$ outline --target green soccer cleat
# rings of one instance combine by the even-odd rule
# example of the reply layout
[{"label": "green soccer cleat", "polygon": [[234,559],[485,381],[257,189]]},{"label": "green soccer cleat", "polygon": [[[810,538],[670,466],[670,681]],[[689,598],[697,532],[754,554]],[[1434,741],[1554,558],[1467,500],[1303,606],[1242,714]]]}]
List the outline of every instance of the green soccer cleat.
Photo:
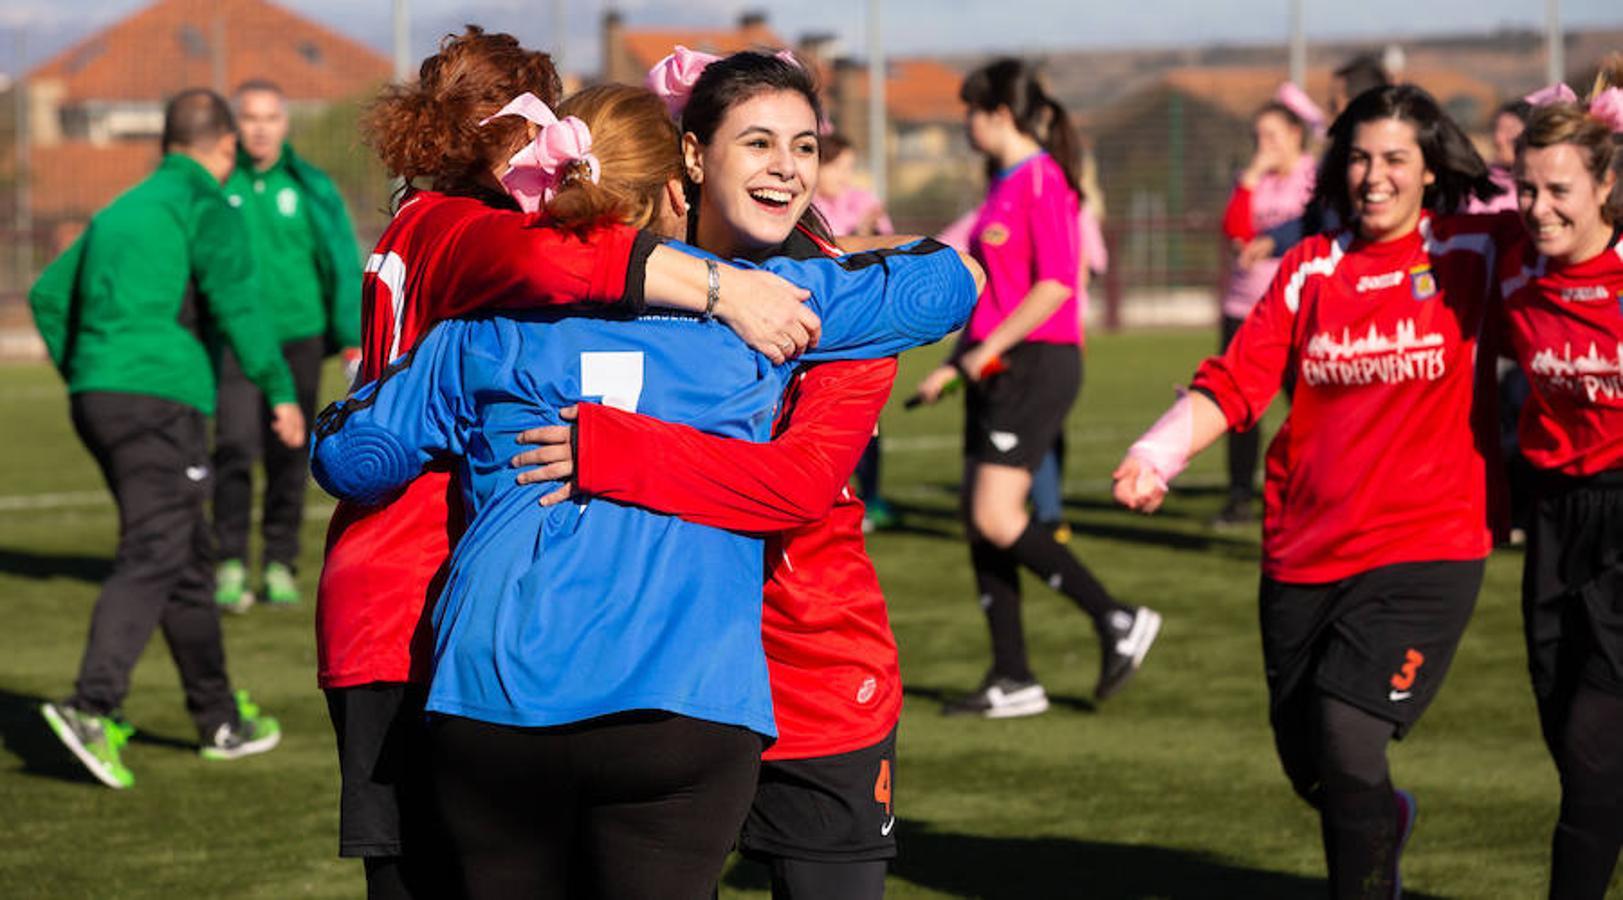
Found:
[{"label": "green soccer cleat", "polygon": [[57,737],[98,780],[110,787],[120,789],[131,787],[134,781],[133,774],[121,761],[119,752],[136,730],[127,723],[112,716],[101,716],[79,710],[65,703],[47,703],[40,705],[41,713]]},{"label": "green soccer cleat", "polygon": [[264,598],[267,603],[280,606],[297,605],[300,601],[300,596],[293,572],[289,566],[282,563],[274,562],[266,565],[264,572]]},{"label": "green soccer cleat", "polygon": [[231,559],[221,562],[216,568],[216,582],[215,601],[222,610],[237,613],[245,613],[254,601],[254,596],[246,587],[246,568],[240,559]]},{"label": "green soccer cleat", "polygon": [[222,723],[210,734],[204,736],[199,752],[203,758],[213,760],[230,760],[269,751],[278,745],[281,737],[280,725],[275,718],[263,715],[258,706],[251,701],[246,690],[237,690],[235,694],[239,718],[236,724]]}]

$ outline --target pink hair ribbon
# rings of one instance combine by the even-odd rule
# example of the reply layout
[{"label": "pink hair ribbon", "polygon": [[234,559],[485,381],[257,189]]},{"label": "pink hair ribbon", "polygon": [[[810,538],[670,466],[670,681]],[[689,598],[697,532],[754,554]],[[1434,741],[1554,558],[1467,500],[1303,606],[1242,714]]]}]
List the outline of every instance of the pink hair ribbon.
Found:
[{"label": "pink hair ribbon", "polygon": [[690,96],[694,85],[706,67],[722,57],[690,49],[678,44],[673,52],[654,65],[649,71],[644,84],[663,100],[673,120],[679,121]]},{"label": "pink hair ribbon", "polygon": [[1324,128],[1326,116],[1320,107],[1295,83],[1287,81],[1281,84],[1274,94],[1274,99],[1293,113],[1312,131],[1319,132]]},{"label": "pink hair ribbon", "polygon": [[1523,100],[1532,106],[1539,107],[1560,103],[1577,103],[1577,97],[1573,90],[1564,83],[1556,83],[1526,95]]},{"label": "pink hair ribbon", "polygon": [[1623,89],[1616,87],[1610,87],[1596,95],[1591,101],[1588,108],[1589,113],[1609,126],[1614,134],[1623,134]]},{"label": "pink hair ribbon", "polygon": [[559,120],[551,109],[531,93],[526,92],[514,98],[498,112],[480,121],[482,126],[501,116],[518,115],[539,126],[537,136],[509,159],[509,170],[499,179],[524,212],[536,213],[555,196],[568,163],[583,162],[587,164],[592,182],[598,184],[601,174],[600,161],[591,153],[592,137],[586,123],[573,115]]}]

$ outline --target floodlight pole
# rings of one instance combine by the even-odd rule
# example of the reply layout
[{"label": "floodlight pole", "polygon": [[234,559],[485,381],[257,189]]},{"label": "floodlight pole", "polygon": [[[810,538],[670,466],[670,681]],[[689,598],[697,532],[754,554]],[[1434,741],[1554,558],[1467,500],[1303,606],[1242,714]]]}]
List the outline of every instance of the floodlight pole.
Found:
[{"label": "floodlight pole", "polygon": [[868,125],[868,146],[873,192],[883,206],[887,199],[886,94],[886,66],[881,30],[881,0],[868,0],[868,72],[869,94]]},{"label": "floodlight pole", "polygon": [[1545,80],[1547,84],[1555,84],[1563,81],[1565,76],[1564,49],[1559,0],[1546,0],[1546,59],[1547,67]]},{"label": "floodlight pole", "polygon": [[552,7],[552,27],[553,33],[552,46],[553,65],[561,77],[565,68],[565,50],[567,43],[565,34],[566,10],[566,0],[553,0]]},{"label": "floodlight pole", "polygon": [[394,77],[397,82],[404,83],[409,79],[411,70],[410,37],[410,17],[408,0],[393,0],[393,49]]},{"label": "floodlight pole", "polygon": [[1306,44],[1304,30],[1303,0],[1290,0],[1289,19],[1290,34],[1289,39],[1289,80],[1302,89],[1306,90]]},{"label": "floodlight pole", "polygon": [[26,23],[20,22],[15,27],[14,37],[15,43],[14,57],[17,74],[13,81],[12,88],[14,93],[15,185],[14,189],[16,241],[16,279],[18,288],[27,289],[33,281],[34,248],[31,203],[31,180],[26,68],[28,35]]}]

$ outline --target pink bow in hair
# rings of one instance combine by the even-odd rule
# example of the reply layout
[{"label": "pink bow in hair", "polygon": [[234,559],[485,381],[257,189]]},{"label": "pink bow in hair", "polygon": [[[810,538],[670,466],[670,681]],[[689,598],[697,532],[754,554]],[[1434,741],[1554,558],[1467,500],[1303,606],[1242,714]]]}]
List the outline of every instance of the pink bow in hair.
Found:
[{"label": "pink bow in hair", "polygon": [[501,116],[518,115],[539,126],[537,136],[509,159],[510,168],[500,179],[507,191],[525,212],[536,213],[555,196],[568,163],[586,162],[592,183],[600,182],[601,168],[598,159],[591,153],[592,137],[585,122],[573,115],[559,120],[551,109],[531,93],[526,92],[514,98],[498,112],[480,121],[481,126]]},{"label": "pink bow in hair", "polygon": [[691,50],[678,44],[673,52],[650,69],[645,80],[646,86],[663,100],[673,120],[679,121],[690,96],[694,85],[706,67],[721,58],[711,54]]},{"label": "pink bow in hair", "polygon": [[1522,99],[1533,107],[1540,107],[1560,103],[1577,103],[1577,97],[1573,90],[1564,83],[1556,83],[1529,94]]},{"label": "pink bow in hair", "polygon": [[1612,87],[1601,92],[1592,99],[1589,105],[1588,112],[1608,125],[1614,134],[1623,134],[1623,89]]},{"label": "pink bow in hair", "polygon": [[1293,113],[1311,130],[1315,132],[1321,131],[1325,124],[1325,114],[1303,90],[1293,82],[1287,82],[1281,84],[1275,93],[1274,99]]}]

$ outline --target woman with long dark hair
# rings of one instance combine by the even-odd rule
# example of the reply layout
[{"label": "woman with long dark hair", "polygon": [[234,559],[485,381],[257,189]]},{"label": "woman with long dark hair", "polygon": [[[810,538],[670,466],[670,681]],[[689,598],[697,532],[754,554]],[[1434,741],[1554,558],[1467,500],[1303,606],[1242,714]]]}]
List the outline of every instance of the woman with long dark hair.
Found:
[{"label": "woman with long dark hair", "polygon": [[976,582],[991,635],[993,665],[977,692],[947,705],[943,712],[998,718],[1035,715],[1048,709],[1047,695],[1030,668],[1024,640],[1018,570],[1025,567],[1073,601],[1091,619],[1100,640],[1101,672],[1094,695],[1103,700],[1122,688],[1141,663],[1159,631],[1161,616],[1152,609],[1122,605],[1026,508],[1034,471],[1052,446],[1079,391],[1082,376],[1076,292],[1079,269],[1079,143],[1064,108],[1045,92],[1031,67],[1017,59],[1003,59],[971,72],[962,86],[970,143],[986,157],[990,190],[972,231],[971,253],[987,270],[988,283],[956,354],[921,383],[918,395],[932,403],[955,378],[967,380],[962,505]]},{"label": "woman with long dark hair", "polygon": [[1424,90],[1404,84],[1358,95],[1332,126],[1314,197],[1349,227],[1310,238],[1287,253],[1270,287],[1222,355],[1204,362],[1186,393],[1132,449],[1114,474],[1116,499],[1131,508],[1151,513],[1188,459],[1231,429],[1254,427],[1288,375],[1296,381],[1289,415],[1268,449],[1260,611],[1271,720],[1280,761],[1296,792],[1320,812],[1332,897],[1391,898],[1399,890],[1398,859],[1414,822],[1414,797],[1392,787],[1386,744],[1407,734],[1437,694],[1474,605],[1491,545],[1487,496],[1489,464],[1497,444],[1487,353],[1477,351],[1489,309],[1494,241],[1514,222],[1452,215],[1469,197],[1491,197],[1497,188],[1465,135]]}]

